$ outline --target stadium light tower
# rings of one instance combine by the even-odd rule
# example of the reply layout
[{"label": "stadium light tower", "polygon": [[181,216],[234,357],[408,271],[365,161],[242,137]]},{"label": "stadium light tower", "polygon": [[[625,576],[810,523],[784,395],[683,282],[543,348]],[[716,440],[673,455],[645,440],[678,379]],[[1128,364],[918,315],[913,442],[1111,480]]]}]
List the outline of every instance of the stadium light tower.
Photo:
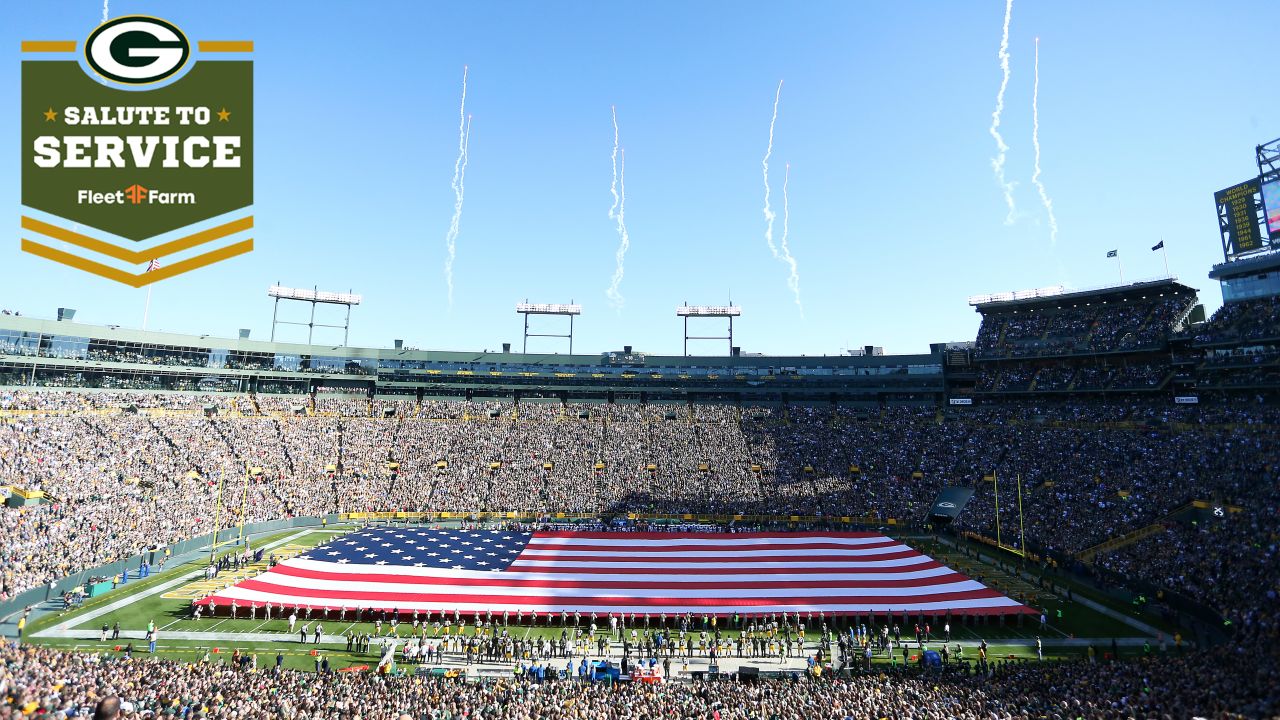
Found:
[{"label": "stadium light tower", "polygon": [[[740,306],[735,306],[731,304],[727,306],[691,306],[686,303],[676,308],[676,315],[683,318],[684,330],[684,355],[688,357],[688,340],[728,340],[729,354],[733,355],[733,319],[741,315],[742,311]],[[690,336],[689,331],[689,318],[728,318],[728,334],[724,336]]]},{"label": "stadium light tower", "polygon": [[[345,331],[342,346],[346,346],[348,342],[351,308],[361,303],[363,297],[358,294],[321,291],[315,288],[310,290],[284,287],[279,285],[273,285],[268,290],[268,296],[274,298],[271,341],[275,341],[276,327],[279,324],[308,326],[308,344],[312,343],[314,327],[341,328]],[[310,321],[306,323],[278,320],[278,307],[281,300],[305,302],[311,303]],[[316,305],[325,304],[345,306],[346,310],[345,321],[340,325],[315,323]]]},{"label": "stadium light tower", "polygon": [[[568,338],[569,354],[573,354],[574,317],[581,315],[582,309],[580,305],[574,304],[572,300],[570,304],[532,304],[527,301],[516,304],[516,312],[524,316],[524,323],[522,353],[527,353],[527,342],[529,337],[549,337]],[[548,315],[569,317],[568,333],[529,333],[529,319],[531,315]]]}]

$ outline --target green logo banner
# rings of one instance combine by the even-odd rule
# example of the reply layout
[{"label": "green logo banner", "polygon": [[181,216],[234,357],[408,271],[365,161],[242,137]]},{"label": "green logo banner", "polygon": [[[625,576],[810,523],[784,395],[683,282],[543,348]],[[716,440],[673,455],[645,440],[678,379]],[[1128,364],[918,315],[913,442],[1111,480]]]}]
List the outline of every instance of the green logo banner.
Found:
[{"label": "green logo banner", "polygon": [[26,61],[22,69],[22,201],[27,207],[133,240],[143,240],[249,206],[253,197],[252,134],[252,65],[247,61],[200,62],[176,82],[155,90],[139,92],[108,87],[86,76],[78,62]]},{"label": "green logo banner", "polygon": [[[139,243],[250,207],[253,203],[253,66],[250,60],[217,58],[216,52],[252,52],[251,42],[201,42],[202,53],[191,55],[190,44],[175,26],[155,18],[130,16],[114,19],[95,30],[80,55],[61,51],[56,57],[33,59],[31,53],[60,51],[75,43],[25,43],[21,74],[21,163],[22,203],[26,208],[53,216],[52,222],[23,216],[22,228],[68,242],[90,252],[66,253],[24,238],[23,250],[137,286],[160,277],[137,281],[138,277],[86,257],[94,253],[129,263],[180,252],[252,227],[252,217],[245,216],[142,252],[93,235],[105,233]],[[202,263],[184,260],[162,275],[169,276],[252,249],[251,239],[238,244],[235,251],[206,252]]]}]

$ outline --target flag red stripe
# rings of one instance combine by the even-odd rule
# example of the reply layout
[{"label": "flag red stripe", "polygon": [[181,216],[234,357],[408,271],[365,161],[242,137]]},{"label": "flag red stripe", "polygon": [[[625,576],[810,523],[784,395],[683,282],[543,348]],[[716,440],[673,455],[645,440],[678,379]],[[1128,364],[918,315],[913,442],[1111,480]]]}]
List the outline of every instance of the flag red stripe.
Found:
[{"label": "flag red stripe", "polygon": [[600,596],[496,595],[457,593],[421,593],[379,592],[335,589],[293,588],[251,578],[236,585],[244,589],[301,599],[328,600],[355,600],[365,603],[381,604],[394,603],[486,604],[494,606],[534,606],[549,603],[567,604],[572,603],[605,606],[686,606],[690,607],[736,605],[897,605],[924,602],[932,603],[1003,597],[998,593],[986,588],[974,590],[941,593],[924,596],[910,594],[879,596],[845,595],[781,597],[749,597],[745,596],[680,598]]},{"label": "flag red stripe", "polygon": [[[692,552],[711,552],[716,551],[732,554],[742,551],[774,550],[779,551],[833,550],[855,553],[871,550],[901,546],[901,542],[889,540],[884,542],[855,545],[823,542],[778,544],[768,543],[753,543],[747,542],[733,545],[701,544],[692,543],[679,545],[635,545],[624,548],[629,552],[655,553]],[[596,545],[589,543],[553,543],[531,542],[524,551],[572,551],[595,550],[603,552],[617,552],[621,547],[617,545]]]},{"label": "flag red stripe", "polygon": [[788,532],[757,532],[723,533],[700,532],[681,535],[677,533],[667,532],[642,532],[630,533],[575,531],[539,531],[533,536],[534,540],[549,538],[582,539],[604,539],[616,541],[637,540],[663,540],[668,541],[679,540],[694,542],[701,539],[725,541],[766,538],[779,539],[795,539],[807,537],[819,537],[837,539],[854,539],[885,538],[882,534],[874,532],[826,532],[811,534]]},{"label": "flag red stripe", "polygon": [[661,568],[616,566],[607,569],[566,566],[541,565],[522,568],[512,567],[511,570],[544,573],[580,573],[594,571],[604,574],[692,574],[700,575],[757,574],[805,574],[854,575],[872,573],[882,573],[913,572],[918,570],[942,567],[941,563],[930,559],[925,556],[920,556],[921,562],[907,565],[875,567],[781,567],[681,568],[677,567]]},{"label": "flag red stripe", "polygon": [[728,551],[713,557],[684,556],[676,558],[665,558],[646,556],[643,552],[619,553],[606,555],[568,556],[552,552],[543,554],[531,549],[525,549],[513,562],[518,565],[522,561],[553,561],[559,563],[650,563],[663,562],[678,563],[733,564],[747,569],[752,562],[784,562],[793,560],[799,562],[862,563],[902,559],[910,557],[924,557],[915,550],[905,550],[873,555],[832,555],[810,554],[793,557],[783,555],[773,556],[744,556]]}]

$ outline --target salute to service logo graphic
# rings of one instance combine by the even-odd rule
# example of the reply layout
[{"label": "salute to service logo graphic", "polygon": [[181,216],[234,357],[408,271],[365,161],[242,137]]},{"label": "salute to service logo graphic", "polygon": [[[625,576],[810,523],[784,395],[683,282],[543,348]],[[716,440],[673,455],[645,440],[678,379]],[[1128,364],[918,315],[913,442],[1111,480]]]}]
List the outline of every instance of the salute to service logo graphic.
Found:
[{"label": "salute to service logo graphic", "polygon": [[[100,24],[85,41],[81,57],[75,41],[26,41],[22,43],[22,251],[138,288],[251,250],[253,187],[252,143],[253,107],[252,43],[247,41],[197,41],[195,48],[179,28],[163,19],[128,15]],[[153,261],[168,257],[163,267]]]}]

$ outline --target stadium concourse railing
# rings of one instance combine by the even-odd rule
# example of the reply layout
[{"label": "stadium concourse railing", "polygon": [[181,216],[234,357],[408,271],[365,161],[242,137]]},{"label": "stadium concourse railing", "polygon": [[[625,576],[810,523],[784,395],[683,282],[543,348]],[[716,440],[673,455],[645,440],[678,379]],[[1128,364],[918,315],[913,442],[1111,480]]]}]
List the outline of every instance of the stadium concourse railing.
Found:
[{"label": "stadium concourse railing", "polygon": [[[211,533],[168,545],[152,548],[113,562],[82,570],[49,584],[27,590],[0,602],[0,619],[5,619],[31,606],[60,597],[64,593],[83,586],[90,577],[116,578],[127,570],[135,574],[144,561],[153,566],[167,549],[173,557],[197,551],[206,552],[212,550],[214,534]],[[258,536],[296,528],[324,526],[339,521],[339,516],[331,514],[323,517],[301,517],[246,524],[244,528],[244,537]],[[239,536],[238,528],[233,527],[221,530],[217,548],[235,547],[239,541],[228,538],[233,534]]]},{"label": "stadium concourse railing", "polygon": [[[606,521],[609,517],[598,513],[538,513],[513,511],[435,512],[353,512],[340,514],[336,517],[341,521],[401,520],[409,522],[464,521],[504,521],[543,523],[569,523]],[[756,523],[774,525],[797,524],[837,524],[862,527],[871,526],[886,526],[901,528],[906,526],[894,518],[883,519],[873,516],[760,515],[738,514],[662,514],[628,513],[624,516],[628,521],[647,521],[656,524],[696,523],[723,524],[734,522]]]}]

